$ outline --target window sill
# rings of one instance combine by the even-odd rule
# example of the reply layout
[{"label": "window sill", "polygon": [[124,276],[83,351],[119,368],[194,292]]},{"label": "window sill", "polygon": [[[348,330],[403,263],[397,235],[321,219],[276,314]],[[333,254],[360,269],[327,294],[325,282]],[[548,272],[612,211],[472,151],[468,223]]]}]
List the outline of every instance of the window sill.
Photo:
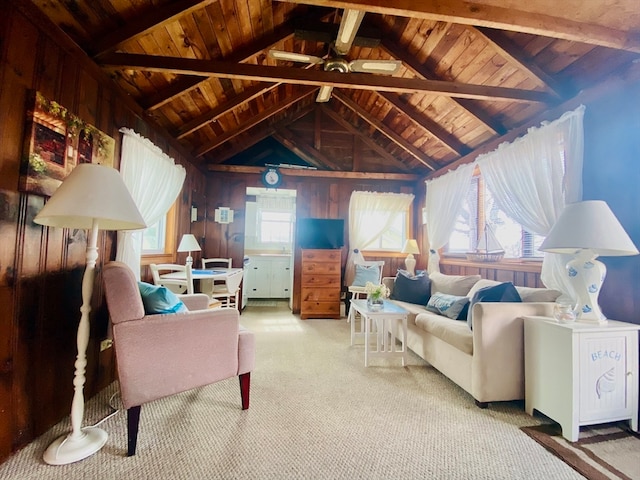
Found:
[{"label": "window sill", "polygon": [[164,263],[175,263],[175,255],[168,253],[160,254],[142,255],[141,260],[141,265],[148,265],[153,263],[157,264]]},{"label": "window sill", "polygon": [[499,262],[475,262],[469,261],[464,257],[445,256],[440,259],[440,263],[446,265],[470,266],[483,269],[505,270],[540,273],[542,264],[542,260],[530,259],[532,260],[511,259],[503,260]]}]

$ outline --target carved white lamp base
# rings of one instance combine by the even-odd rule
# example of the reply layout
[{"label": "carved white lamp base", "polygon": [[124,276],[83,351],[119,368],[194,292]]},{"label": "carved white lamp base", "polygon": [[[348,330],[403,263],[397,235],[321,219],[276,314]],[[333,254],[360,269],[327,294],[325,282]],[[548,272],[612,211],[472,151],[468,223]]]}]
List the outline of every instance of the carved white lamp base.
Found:
[{"label": "carved white lamp base", "polygon": [[405,263],[406,269],[411,276],[415,275],[415,271],[416,261],[413,254],[409,253],[405,260]]},{"label": "carved white lamp base", "polygon": [[568,262],[566,267],[570,282],[577,297],[577,320],[581,322],[592,323],[602,325],[607,323],[606,317],[602,312],[598,304],[598,297],[606,275],[606,266],[601,262],[596,259],[597,255],[593,250],[587,249],[583,249],[578,251],[573,259]]}]

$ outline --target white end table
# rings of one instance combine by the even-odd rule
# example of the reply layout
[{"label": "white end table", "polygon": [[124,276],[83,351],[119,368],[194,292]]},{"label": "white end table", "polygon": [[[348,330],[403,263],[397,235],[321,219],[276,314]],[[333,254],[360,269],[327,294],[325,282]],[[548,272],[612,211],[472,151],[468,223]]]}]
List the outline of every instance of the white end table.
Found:
[{"label": "white end table", "polygon": [[[407,318],[409,312],[393,303],[385,300],[383,309],[374,311],[369,309],[366,300],[351,300],[349,318],[351,325],[351,345],[353,345],[356,338],[363,337],[365,349],[365,367],[369,366],[370,357],[390,357],[398,356],[402,358],[402,365],[406,366],[406,358]],[[356,312],[360,314],[364,327],[364,333],[355,333],[355,318]],[[373,323],[375,321],[376,335],[376,342],[375,349],[372,349],[371,338]],[[402,330],[402,336],[400,346],[396,345],[399,326]]]},{"label": "white end table", "polygon": [[640,325],[610,320],[604,325],[594,325],[580,322],[560,323],[550,317],[524,317],[525,373],[525,411],[532,416],[534,408],[559,423],[564,437],[573,442],[579,439],[579,426],[627,420],[634,431],[638,431],[638,332]]}]

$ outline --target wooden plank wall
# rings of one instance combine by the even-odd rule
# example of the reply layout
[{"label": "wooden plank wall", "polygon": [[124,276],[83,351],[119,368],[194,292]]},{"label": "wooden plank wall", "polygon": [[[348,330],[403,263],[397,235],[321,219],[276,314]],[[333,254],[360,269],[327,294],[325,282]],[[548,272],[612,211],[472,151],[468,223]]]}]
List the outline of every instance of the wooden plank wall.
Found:
[{"label": "wooden plank wall", "polygon": [[[187,168],[188,174],[179,209],[188,213],[192,192],[204,192],[205,177],[189,163],[184,155],[147,125],[139,114],[127,106],[127,99],[115,93],[108,78],[94,68],[61,37],[24,3],[4,2],[0,20],[0,253],[0,461],[69,414],[73,392],[72,384],[76,351],[76,332],[80,315],[82,274],[84,270],[86,241],[84,233],[77,234],[61,229],[47,229],[33,223],[33,218],[44,204],[46,198],[18,192],[18,182],[27,94],[30,89],[36,89],[91,124],[116,139],[116,168],[119,164],[120,127],[127,126],[150,139]],[[99,352],[99,343],[107,334],[108,316],[104,305],[99,271],[104,263],[115,258],[115,234],[101,232],[99,239],[99,255],[94,293],[85,392],[87,399],[114,380],[113,348]],[[189,222],[187,214],[180,213],[178,232],[189,232]]]}]

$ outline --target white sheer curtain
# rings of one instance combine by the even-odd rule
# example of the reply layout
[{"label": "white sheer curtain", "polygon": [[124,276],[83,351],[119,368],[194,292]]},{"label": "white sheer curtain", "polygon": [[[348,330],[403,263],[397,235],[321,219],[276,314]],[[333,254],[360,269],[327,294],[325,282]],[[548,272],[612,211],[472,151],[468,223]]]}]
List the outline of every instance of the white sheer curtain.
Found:
[{"label": "white sheer curtain", "polygon": [[475,163],[460,166],[455,170],[435,179],[426,181],[426,210],[427,230],[429,245],[428,273],[438,272],[440,259],[438,251],[448,242],[464,200],[469,191],[473,174]]},{"label": "white sheer curtain", "polygon": [[[349,207],[349,251],[345,271],[345,285],[351,285],[355,273],[354,260],[362,257],[359,252],[377,240],[392,224],[397,215],[408,210],[414,198],[414,194],[406,194],[354,191],[351,196]],[[371,221],[372,214],[375,214],[375,222]],[[358,250],[357,255],[353,250]]]},{"label": "white sheer curtain", "polygon": [[[176,165],[173,159],[167,155],[150,141],[128,128],[122,128],[123,137],[120,172],[146,224],[150,226],[158,222],[167,212],[176,199],[182,188],[186,174],[185,169],[180,165]],[[121,261],[129,265],[138,279],[140,279],[140,264],[143,230],[118,232],[118,238],[116,260]]]},{"label": "white sheer curtain", "polygon": [[[496,151],[480,156],[477,160],[482,175],[500,208],[532,234],[547,235],[566,204],[580,201],[582,197],[583,130],[584,105],[575,110],[564,114],[561,118],[537,128],[531,128],[526,135],[509,144],[501,144]],[[565,267],[567,255],[545,254],[542,267],[541,280],[547,287],[561,291],[566,295],[573,296],[573,291],[566,280]]]}]

